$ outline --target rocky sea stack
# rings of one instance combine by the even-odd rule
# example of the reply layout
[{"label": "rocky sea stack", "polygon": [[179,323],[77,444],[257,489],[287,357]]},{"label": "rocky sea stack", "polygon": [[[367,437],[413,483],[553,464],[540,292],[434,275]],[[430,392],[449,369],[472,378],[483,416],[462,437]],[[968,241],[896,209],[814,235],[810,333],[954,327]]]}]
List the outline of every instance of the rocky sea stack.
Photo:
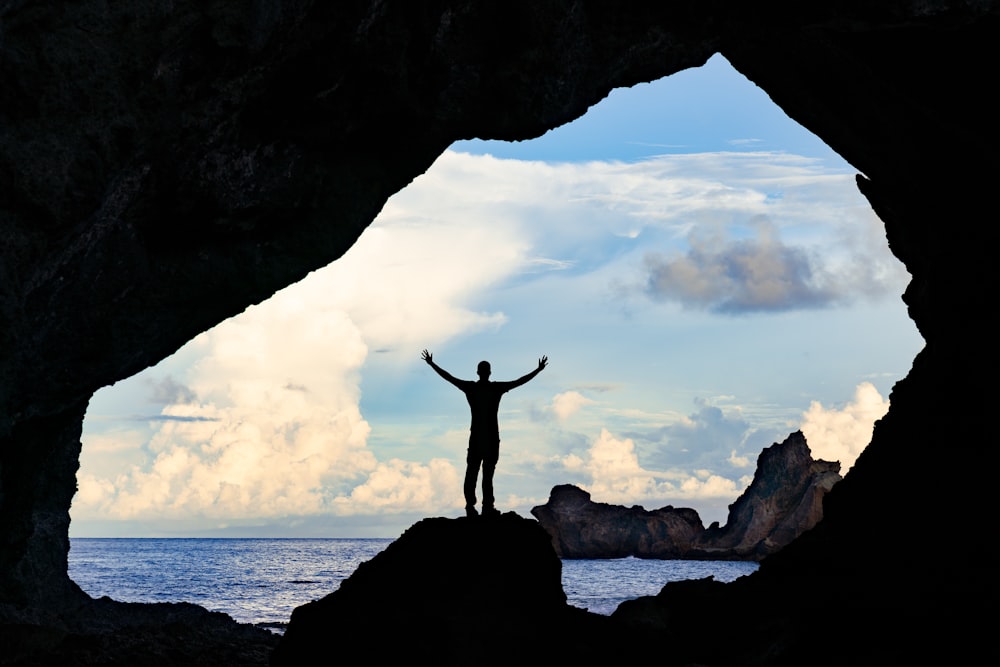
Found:
[{"label": "rocky sea stack", "polygon": [[[913,276],[903,298],[926,344],[890,395],[891,407],[849,474],[826,496],[821,523],[763,562],[759,571],[738,585],[668,587],[645,616],[660,635],[651,654],[703,664],[787,665],[999,662],[987,601],[997,598],[992,526],[998,451],[982,421],[992,414],[991,395],[978,389],[993,370],[995,267],[992,216],[999,142],[994,100],[1000,8],[993,0],[888,0],[799,2],[684,0],[660,3],[595,0],[372,2],[97,0],[50,4],[6,0],[0,7],[0,610],[22,621],[5,624],[5,633],[45,632],[51,618],[88,600],[67,575],[69,508],[75,492],[83,416],[93,392],[164,359],[192,337],[343,255],[391,195],[429,167],[452,141],[465,138],[530,139],[580,116],[611,91],[701,65],[717,52],[858,170],[857,184],[883,222],[890,248]],[[928,554],[926,535],[935,527],[947,527],[948,543]],[[575,644],[582,633],[540,634],[539,642]]]},{"label": "rocky sea stack", "polygon": [[778,551],[821,520],[823,498],[840,479],[838,462],[814,460],[802,432],[794,432],[784,441],[764,449],[758,458],[754,479],[744,493],[731,505],[727,522],[722,528],[715,524],[706,529],[696,511],[690,508],[664,507],[650,511],[638,506],[627,507],[593,502],[589,493],[570,484],[554,487],[547,504],[532,508],[531,512],[551,536],[556,553],[563,558],[618,558],[632,556],[643,558],[674,559],[759,560]]}]

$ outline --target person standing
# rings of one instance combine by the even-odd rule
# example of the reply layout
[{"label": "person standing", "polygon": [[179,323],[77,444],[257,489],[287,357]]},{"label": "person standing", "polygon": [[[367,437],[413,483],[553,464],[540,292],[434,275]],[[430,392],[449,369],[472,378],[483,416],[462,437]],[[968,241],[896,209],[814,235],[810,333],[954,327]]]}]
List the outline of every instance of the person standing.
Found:
[{"label": "person standing", "polygon": [[499,434],[498,411],[501,398],[503,394],[528,382],[546,367],[548,361],[546,355],[540,358],[536,369],[513,381],[500,382],[490,381],[491,367],[488,361],[481,361],[477,366],[478,381],[458,379],[436,364],[431,353],[424,349],[420,357],[441,377],[461,390],[465,395],[470,407],[471,420],[466,472],[464,482],[464,493],[466,504],[466,514],[471,517],[477,515],[475,489],[480,466],[483,472],[482,487],[483,515],[494,515],[499,514],[494,505],[493,478],[499,455]]}]

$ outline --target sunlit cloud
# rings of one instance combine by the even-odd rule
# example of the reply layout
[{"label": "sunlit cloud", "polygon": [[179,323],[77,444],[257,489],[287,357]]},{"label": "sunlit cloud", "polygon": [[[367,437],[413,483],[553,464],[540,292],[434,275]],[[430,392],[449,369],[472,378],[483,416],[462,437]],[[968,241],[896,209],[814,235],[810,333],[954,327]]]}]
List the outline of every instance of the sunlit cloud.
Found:
[{"label": "sunlit cloud", "polygon": [[[202,353],[191,370],[188,383],[197,401],[167,405],[163,411],[164,420],[145,446],[150,458],[148,465],[134,464],[112,479],[81,474],[80,493],[73,507],[83,516],[101,513],[115,518],[228,517],[267,517],[316,513],[327,507],[335,489],[367,474],[377,466],[364,444],[370,428],[358,409],[357,372],[367,351],[355,326],[339,311],[318,312],[297,306],[297,294],[293,290],[224,323],[192,342]],[[315,364],[315,358],[324,358],[324,365]]]},{"label": "sunlit cloud", "polygon": [[416,212],[408,211],[403,197],[387,204],[382,218],[365,232],[353,248],[341,259],[310,277],[309,281],[314,287],[310,296],[339,309],[348,315],[371,348],[404,353],[408,360],[429,341],[439,341],[459,333],[501,327],[507,319],[505,313],[477,311],[466,305],[479,293],[531,263],[525,257],[528,245],[511,229],[479,223],[475,218],[464,226],[448,220],[419,219]]},{"label": "sunlit cloud", "polygon": [[804,413],[801,428],[814,458],[840,462],[842,474],[851,468],[858,457],[871,440],[875,422],[886,414],[889,408],[889,401],[882,396],[870,382],[863,382],[856,387],[853,399],[840,409],[834,407],[826,408],[818,401],[812,401],[808,410]]},{"label": "sunlit cloud", "polygon": [[741,489],[735,481],[703,469],[688,471],[679,470],[661,471],[649,470],[640,465],[634,442],[629,438],[618,438],[603,428],[584,457],[572,453],[562,460],[568,471],[586,473],[591,479],[583,485],[590,493],[594,501],[629,505],[641,504],[649,509],[679,502],[688,502],[709,499],[735,499]]},{"label": "sunlit cloud", "polygon": [[736,450],[732,450],[730,455],[727,460],[732,466],[743,468],[749,467],[753,465],[753,461],[747,455],[738,455]]},{"label": "sunlit cloud", "polygon": [[596,402],[588,398],[576,391],[571,391],[573,390],[554,395],[551,407],[552,411],[558,419],[564,421],[577,412],[585,406]]},{"label": "sunlit cloud", "polygon": [[347,494],[334,498],[332,509],[338,514],[364,514],[382,512],[438,512],[445,508],[455,509],[464,505],[459,472],[451,462],[441,459],[433,459],[426,465],[394,459],[378,464],[363,483],[355,487]]}]

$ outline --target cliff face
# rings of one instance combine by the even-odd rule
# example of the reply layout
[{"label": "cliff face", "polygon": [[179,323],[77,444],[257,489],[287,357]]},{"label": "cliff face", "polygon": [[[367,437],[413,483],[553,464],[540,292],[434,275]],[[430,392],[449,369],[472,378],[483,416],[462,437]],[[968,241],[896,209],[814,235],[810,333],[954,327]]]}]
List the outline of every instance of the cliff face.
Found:
[{"label": "cliff face", "polygon": [[666,559],[734,559],[757,560],[776,552],[819,522],[822,517],[824,495],[840,480],[839,463],[813,460],[802,432],[794,432],[783,442],[764,449],[758,458],[756,473],[750,485],[731,506],[726,524],[720,528],[714,524],[706,530],[695,509],[668,507],[648,511],[638,506],[627,507],[592,502],[589,493],[569,484],[554,487],[546,504],[532,508],[531,512],[551,536],[556,553],[565,558],[617,558],[629,556]]},{"label": "cliff face", "polygon": [[[93,391],[157,362],[191,337],[343,254],[390,195],[423,171],[456,138],[526,139],[579,116],[613,88],[665,76],[721,53],[794,119],[815,133],[861,172],[857,183],[885,225],[890,247],[913,276],[903,298],[926,343],[907,377],[895,385],[888,414],[848,476],[827,495],[823,522],[764,563],[752,583],[768,605],[755,607],[754,645],[762,656],[813,656],[817,624],[841,640],[836,651],[930,660],[937,650],[961,650],[978,659],[987,627],[967,600],[996,596],[989,536],[998,448],[982,436],[989,393],[976,390],[994,355],[990,297],[996,285],[991,224],[998,136],[992,96],[1000,13],[996,2],[929,0],[621,3],[598,0],[487,3],[470,1],[293,3],[259,0],[32,3],[0,1],[0,485],[0,601],[46,609],[76,604],[82,595],[66,576],[67,533],[83,414]],[[929,525],[946,525],[963,539],[929,563],[899,560],[899,548]],[[834,585],[839,597],[800,604],[792,613],[779,603],[797,592]],[[930,474],[936,499],[914,512],[901,505]],[[665,595],[659,617],[717,627],[718,616],[675,615]],[[906,634],[883,627],[889,615]]]},{"label": "cliff face", "polygon": [[722,528],[711,527],[693,540],[691,556],[760,559],[778,551],[804,532],[813,528],[823,517],[823,498],[841,478],[839,463],[812,459],[805,437],[797,430],[780,444],[776,443],[760,452],[753,480],[745,492],[730,506],[727,522]]}]

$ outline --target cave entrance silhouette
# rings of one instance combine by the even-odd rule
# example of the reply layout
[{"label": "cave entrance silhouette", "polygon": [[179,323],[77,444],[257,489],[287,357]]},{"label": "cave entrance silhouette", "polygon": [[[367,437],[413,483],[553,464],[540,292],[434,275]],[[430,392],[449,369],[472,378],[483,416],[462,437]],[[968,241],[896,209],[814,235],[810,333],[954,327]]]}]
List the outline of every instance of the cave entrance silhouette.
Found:
[{"label": "cave entrance silhouette", "polygon": [[[327,533],[333,526],[360,536],[391,537],[428,511],[446,511],[448,498],[430,490],[463,462],[461,408],[421,372],[418,351],[428,345],[456,372],[471,359],[491,358],[498,377],[545,352],[559,374],[511,407],[497,478],[498,497],[545,495],[554,483],[582,480],[611,494],[594,500],[619,502],[631,487],[669,502],[696,507],[706,521],[721,518],[760,449],[784,438],[825,381],[838,387],[820,402],[830,416],[855,404],[855,385],[875,381],[881,397],[906,371],[921,342],[900,301],[903,274],[853,275],[852,289],[874,291],[879,278],[898,291],[877,295],[879,308],[860,298],[852,303],[820,274],[852,275],[851,244],[830,246],[830,259],[818,265],[817,244],[838,239],[837,215],[865,220],[864,238],[885,241],[869,205],[853,185],[852,172],[827,147],[785,117],[798,154],[774,139],[745,131],[780,131],[757,111],[771,101],[744,78],[745,101],[736,114],[722,92],[708,85],[706,97],[718,105],[709,112],[693,104],[677,104],[663,120],[661,89],[683,81],[690,101],[700,75],[731,82],[743,78],[717,55],[707,66],[617,92],[582,117],[530,143],[460,142],[415,184],[395,196],[351,252],[336,263],[196,338],[171,358],[94,396],[84,427],[79,490],[74,502],[71,537],[186,533],[249,536],[264,521],[299,521],[300,536]],[[310,517],[333,506],[368,510],[384,500],[378,489],[404,489],[417,514],[386,503],[383,516],[365,526]],[[345,272],[358,269],[383,251],[397,263],[378,267],[381,277],[345,281]],[[765,212],[788,205],[790,215],[826,205],[810,224],[792,225]],[[781,288],[742,289],[770,262]],[[450,204],[439,197],[451,186],[467,194],[444,217],[434,211]],[[408,275],[399,264],[422,253],[431,258]],[[719,134],[723,117],[741,119],[732,136]],[[240,480],[258,491],[266,478],[273,495],[240,492]],[[879,327],[857,327],[877,313],[886,318]],[[854,200],[838,199],[837,182],[853,190]],[[640,133],[653,125],[669,131],[650,139]],[[741,367],[782,357],[789,365]],[[813,236],[817,222],[828,225],[829,238]],[[638,120],[623,122],[619,107],[631,108]],[[727,268],[733,271],[716,285],[706,281]],[[449,244],[438,254],[423,236]],[[539,455],[559,473],[549,480]],[[553,443],[548,451],[532,449],[539,440]],[[882,247],[876,256],[901,265]]]}]

